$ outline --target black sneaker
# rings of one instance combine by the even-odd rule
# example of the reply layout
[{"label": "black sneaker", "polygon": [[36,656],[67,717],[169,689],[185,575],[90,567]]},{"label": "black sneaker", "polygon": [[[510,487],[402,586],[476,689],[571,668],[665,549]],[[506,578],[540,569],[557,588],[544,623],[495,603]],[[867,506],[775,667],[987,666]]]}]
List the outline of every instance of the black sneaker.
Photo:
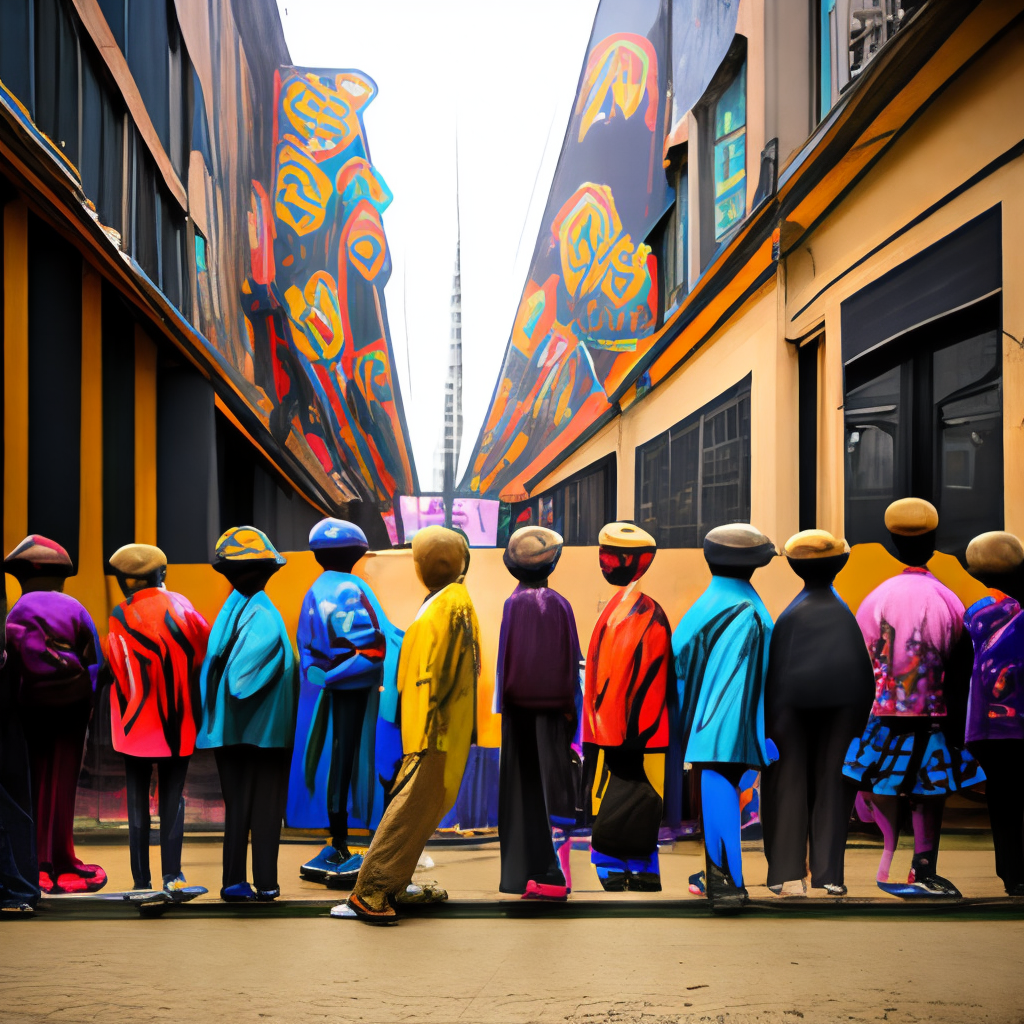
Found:
[{"label": "black sneaker", "polygon": [[735,912],[742,908],[748,900],[748,894],[746,889],[735,884],[728,872],[717,866],[709,859],[707,865],[707,873],[706,878],[707,894],[710,900],[714,911],[720,913],[730,913]]}]

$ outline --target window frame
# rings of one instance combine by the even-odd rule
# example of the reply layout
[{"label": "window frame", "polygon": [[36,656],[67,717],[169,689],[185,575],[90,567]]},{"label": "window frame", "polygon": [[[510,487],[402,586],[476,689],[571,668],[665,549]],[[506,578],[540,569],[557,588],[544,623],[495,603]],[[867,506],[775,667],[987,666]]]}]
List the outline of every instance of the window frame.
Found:
[{"label": "window frame", "polygon": [[[749,213],[745,194],[743,215],[717,240],[715,236],[715,119],[717,104],[739,75],[745,74],[747,62],[747,39],[741,35],[736,35],[727,54],[694,111],[698,127],[697,162],[699,189],[699,216],[700,266],[702,271],[712,260],[719,249],[723,248],[741,227]],[[744,119],[745,144],[744,159],[744,191],[748,191],[751,164],[749,146],[749,112]],[[749,75],[745,75],[745,111],[749,106]],[[728,132],[722,139],[730,137]]]},{"label": "window frame", "polygon": [[[565,514],[565,493],[571,486],[576,485],[578,502],[579,484],[585,479],[603,472],[604,507],[601,524],[617,521],[617,454],[612,452],[596,460],[575,473],[542,492],[533,495],[525,501],[510,504],[509,533],[523,525],[539,525],[541,501],[552,501],[553,519],[556,525],[560,513],[562,518],[564,546],[569,547],[596,546],[598,542],[595,536],[592,543],[579,543],[579,516],[574,530],[571,534],[564,521]],[[528,508],[532,512],[528,523],[517,524],[518,517]]]},{"label": "window frame", "polygon": [[[708,531],[721,523],[702,521],[704,493],[705,455],[704,434],[708,420],[746,397],[748,404],[752,399],[752,372],[748,372],[743,378],[698,409],[636,447],[635,452],[634,495],[634,521],[654,536],[659,547],[684,549],[701,546]],[[683,488],[673,492],[671,476],[671,451],[672,437],[695,427],[698,432],[697,457],[697,472],[694,487],[697,510],[695,523],[658,523],[656,513],[656,500],[651,502],[656,514],[645,518],[642,513],[644,508],[643,493],[645,488],[644,459],[660,445],[668,443],[669,494],[682,493]],[[748,412],[748,429],[745,452],[741,446],[739,478],[740,494],[740,510],[746,509],[746,519],[730,521],[749,521],[751,500],[752,446],[752,423]],[[683,526],[697,529],[698,545],[674,543],[667,530],[677,530]],[[738,435],[742,447],[744,435]]]}]

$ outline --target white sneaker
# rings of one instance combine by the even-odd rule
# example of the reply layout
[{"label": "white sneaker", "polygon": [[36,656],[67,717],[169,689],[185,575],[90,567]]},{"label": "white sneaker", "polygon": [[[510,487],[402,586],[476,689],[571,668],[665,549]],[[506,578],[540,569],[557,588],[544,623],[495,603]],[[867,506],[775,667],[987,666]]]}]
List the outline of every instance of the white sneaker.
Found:
[{"label": "white sneaker", "polygon": [[417,864],[417,869],[428,870],[435,867],[435,863],[430,855],[424,851],[419,858]]},{"label": "white sneaker", "polygon": [[772,889],[781,897],[799,897],[806,896],[806,881],[801,879],[784,882],[780,887]]},{"label": "white sneaker", "polygon": [[355,912],[347,903],[343,902],[332,908],[329,915],[334,918],[348,918],[355,919],[357,916]]}]

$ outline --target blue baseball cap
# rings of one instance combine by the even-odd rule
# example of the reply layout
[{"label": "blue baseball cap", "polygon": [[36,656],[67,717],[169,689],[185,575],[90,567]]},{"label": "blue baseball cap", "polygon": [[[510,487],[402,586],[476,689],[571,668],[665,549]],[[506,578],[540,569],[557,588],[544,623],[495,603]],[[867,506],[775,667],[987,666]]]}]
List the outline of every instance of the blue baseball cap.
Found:
[{"label": "blue baseball cap", "polygon": [[319,522],[311,531],[309,537],[309,546],[312,551],[327,550],[338,550],[358,548],[367,551],[369,546],[366,536],[360,527],[353,523],[333,518],[328,518]]}]

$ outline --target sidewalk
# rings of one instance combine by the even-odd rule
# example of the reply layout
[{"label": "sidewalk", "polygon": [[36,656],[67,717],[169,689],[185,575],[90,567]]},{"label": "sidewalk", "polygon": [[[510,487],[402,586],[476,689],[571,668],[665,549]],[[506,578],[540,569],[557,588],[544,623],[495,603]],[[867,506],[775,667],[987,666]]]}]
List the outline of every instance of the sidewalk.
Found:
[{"label": "sidewalk", "polygon": [[[601,889],[585,848],[572,850],[573,891],[568,906],[543,908],[573,913],[573,908],[616,916],[707,912],[707,900],[688,894],[688,876],[703,869],[703,851],[699,840],[684,840],[662,850],[662,893],[606,893]],[[872,840],[852,835],[846,858],[847,898],[838,901],[819,890],[809,890],[809,899],[781,899],[771,894],[764,884],[767,867],[760,842],[744,842],[744,865],[752,906],[765,910],[829,913],[850,910],[908,911],[921,902],[909,903],[882,893],[873,882],[881,846]],[[433,879],[450,892],[445,914],[460,916],[490,916],[526,908],[516,896],[497,892],[500,859],[497,840],[492,839],[469,844],[432,844],[426,849],[435,867],[417,871],[416,880]],[[958,886],[972,909],[1001,907],[1005,911],[1024,916],[1024,900],[1008,900],[995,873],[990,834],[976,833],[942,836],[939,871]],[[274,912],[317,913],[345,898],[345,893],[299,879],[299,866],[320,850],[321,842],[284,842],[281,848],[279,878],[282,894]],[[101,901],[110,914],[117,904],[108,897],[132,887],[127,843],[79,841],[78,854],[84,861],[102,864],[110,878],[100,897],[62,896],[45,898],[42,908],[86,914]],[[207,886],[209,894],[188,905],[192,908],[239,910],[220,901],[221,842],[218,835],[187,836],[183,852],[183,869],[190,884]],[[910,866],[912,844],[908,836],[894,859],[892,878],[904,878]],[[150,849],[154,874],[158,873],[159,847]],[[948,901],[924,901],[931,906],[955,909]],[[242,913],[257,909],[243,905]]]}]

